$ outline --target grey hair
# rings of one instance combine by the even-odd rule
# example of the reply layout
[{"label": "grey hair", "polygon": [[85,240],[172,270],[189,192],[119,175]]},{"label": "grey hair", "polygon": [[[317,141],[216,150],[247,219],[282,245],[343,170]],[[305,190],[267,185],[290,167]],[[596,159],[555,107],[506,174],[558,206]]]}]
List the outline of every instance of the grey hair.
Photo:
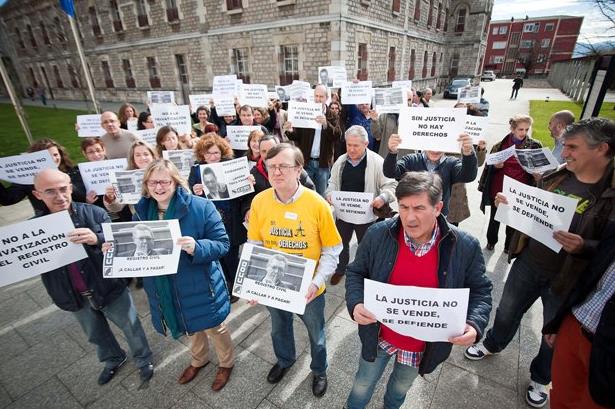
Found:
[{"label": "grey hair", "polygon": [[431,205],[434,206],[442,200],[442,181],[440,177],[437,173],[432,173],[424,171],[420,172],[411,171],[413,172],[406,172],[398,183],[395,194],[398,201],[408,196],[418,195],[425,192],[428,194],[429,200]]},{"label": "grey hair", "polygon": [[359,136],[364,142],[368,142],[369,138],[368,139],[368,134],[364,127],[363,127],[359,125],[354,125],[352,126],[346,130],[345,135],[345,140],[350,136]]},{"label": "grey hair", "polygon": [[604,118],[588,118],[567,126],[563,135],[564,140],[565,139],[577,136],[583,136],[590,148],[594,148],[605,142],[610,147],[607,153],[607,157],[613,157],[615,154],[615,122]]}]

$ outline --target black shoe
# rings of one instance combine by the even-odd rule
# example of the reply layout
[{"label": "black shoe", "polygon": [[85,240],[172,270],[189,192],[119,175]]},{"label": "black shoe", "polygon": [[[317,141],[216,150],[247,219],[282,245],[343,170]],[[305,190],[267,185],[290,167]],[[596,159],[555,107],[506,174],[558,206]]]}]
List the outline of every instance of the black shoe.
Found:
[{"label": "black shoe", "polygon": [[141,382],[145,382],[149,381],[152,377],[154,373],[154,367],[152,363],[148,363],[148,364],[140,368],[139,369]]},{"label": "black shoe", "polygon": [[328,384],[326,375],[322,376],[316,375],[313,376],[312,391],[314,396],[318,397],[322,397],[325,393],[327,389]]},{"label": "black shoe", "polygon": [[486,247],[487,250],[492,251],[494,250],[495,244],[489,243],[488,243]]},{"label": "black shoe", "polygon": [[240,298],[236,296],[232,295],[231,295],[230,299],[230,303],[232,304],[238,301]]},{"label": "black shoe", "polygon": [[288,371],[289,367],[285,368],[284,368],[280,366],[276,363],[271,369],[268,374],[267,377],[267,381],[272,384],[275,384],[279,382],[284,376],[287,371]]},{"label": "black shoe", "polygon": [[112,368],[105,367],[99,376],[98,380],[98,384],[101,385],[108,384],[106,383],[110,382],[120,368],[127,360],[125,356],[123,360]]}]

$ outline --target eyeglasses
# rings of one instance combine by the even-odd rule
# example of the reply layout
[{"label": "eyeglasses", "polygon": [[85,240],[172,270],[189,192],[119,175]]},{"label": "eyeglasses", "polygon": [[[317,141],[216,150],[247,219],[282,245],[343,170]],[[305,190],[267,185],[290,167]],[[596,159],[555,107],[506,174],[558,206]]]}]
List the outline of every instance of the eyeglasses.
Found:
[{"label": "eyeglasses", "polygon": [[58,195],[67,195],[69,191],[70,187],[70,185],[66,185],[61,187],[57,189],[47,189],[43,191],[40,192],[42,195],[48,198],[53,198],[57,196]]},{"label": "eyeglasses", "polygon": [[174,182],[171,180],[148,180],[146,183],[148,187],[153,188],[154,188],[158,185],[159,185],[164,188],[169,186]]},{"label": "eyeglasses", "polygon": [[221,152],[217,151],[219,152],[205,152],[204,155],[207,156],[220,156],[221,154]]},{"label": "eyeglasses", "polygon": [[287,174],[291,171],[290,170],[295,168],[298,166],[294,165],[283,164],[281,165],[268,165],[267,167],[272,173],[278,171],[282,174]]}]

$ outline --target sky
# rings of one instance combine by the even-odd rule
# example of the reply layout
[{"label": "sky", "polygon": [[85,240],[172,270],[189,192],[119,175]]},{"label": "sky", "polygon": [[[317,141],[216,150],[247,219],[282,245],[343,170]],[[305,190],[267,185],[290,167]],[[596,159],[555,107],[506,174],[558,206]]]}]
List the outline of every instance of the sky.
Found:
[{"label": "sky", "polygon": [[580,34],[578,38],[578,42],[589,42],[594,43],[604,41],[615,41],[615,28],[611,28],[613,23],[608,22],[591,0],[495,0],[494,7],[492,13],[492,20],[502,20],[514,17],[522,20],[527,14],[530,18],[553,15],[564,15],[585,16]]}]

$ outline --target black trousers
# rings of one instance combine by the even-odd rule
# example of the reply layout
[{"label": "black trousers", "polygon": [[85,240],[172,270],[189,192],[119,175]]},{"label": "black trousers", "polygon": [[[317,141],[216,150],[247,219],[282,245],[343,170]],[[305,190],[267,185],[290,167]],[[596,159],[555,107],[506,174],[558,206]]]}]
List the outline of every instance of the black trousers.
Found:
[{"label": "black trousers", "polygon": [[[488,244],[495,245],[498,241],[500,222],[496,221],[495,218],[496,211],[497,209],[493,201],[490,206],[490,216],[489,223],[487,231],[487,238]],[[505,245],[505,249],[508,249],[512,236],[515,231],[516,230],[506,225]]]},{"label": "black trousers", "polygon": [[358,244],[361,241],[366,231],[373,223],[361,224],[356,224],[348,223],[337,218],[336,223],[337,229],[342,239],[343,249],[339,257],[339,261],[335,274],[344,275],[349,261],[349,243],[352,238],[353,232],[356,233]]}]

